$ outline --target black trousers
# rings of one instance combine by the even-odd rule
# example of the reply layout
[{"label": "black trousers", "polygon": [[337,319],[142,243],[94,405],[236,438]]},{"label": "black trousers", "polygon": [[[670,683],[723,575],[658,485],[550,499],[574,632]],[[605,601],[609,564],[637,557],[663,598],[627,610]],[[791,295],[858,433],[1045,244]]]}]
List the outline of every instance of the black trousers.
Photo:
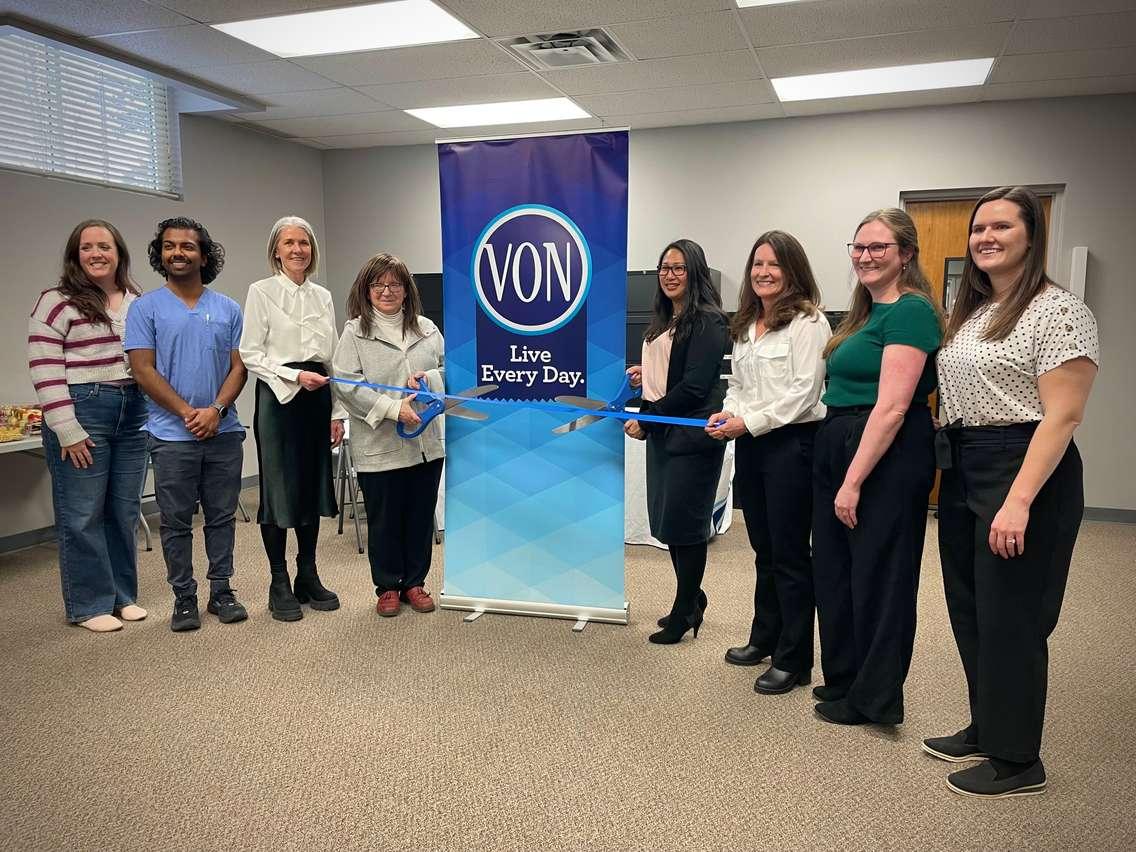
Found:
[{"label": "black trousers", "polygon": [[359,472],[358,479],[366,507],[368,534],[368,558],[373,582],[377,595],[424,585],[431,564],[433,521],[443,463],[443,458],[409,467],[379,472]]},{"label": "black trousers", "polygon": [[1020,469],[1035,424],[970,428],[947,431],[951,444],[951,467],[943,471],[939,508],[939,543],[948,611],[967,679],[971,717],[981,751],[1007,761],[1027,762],[1039,758],[1046,700],[1048,656],[1047,641],[1058,620],[1072,555],[1084,509],[1082,461],[1073,442],[1031,505],[1023,554],[1006,560],[991,551],[988,542],[990,527]]},{"label": "black trousers", "polygon": [[927,520],[928,500],[934,477],[933,427],[927,406],[912,406],[894,440],[861,487],[856,529],[847,529],[834,514],[834,500],[861,439],[868,412],[855,409],[831,409],[817,433],[814,464],[813,565],[825,684],[846,690],[849,705],[875,723],[897,724],[903,721],[903,684],[909,669],[914,642],[918,583]]},{"label": "black trousers", "polygon": [[773,666],[794,673],[813,668],[813,617],[815,606],[810,538],[812,525],[812,473],[814,442],[819,423],[791,424],[757,437],[744,435],[735,440],[735,489],[744,515],[749,541],[755,553],[755,581],[754,614],[748,643],[772,655]]}]

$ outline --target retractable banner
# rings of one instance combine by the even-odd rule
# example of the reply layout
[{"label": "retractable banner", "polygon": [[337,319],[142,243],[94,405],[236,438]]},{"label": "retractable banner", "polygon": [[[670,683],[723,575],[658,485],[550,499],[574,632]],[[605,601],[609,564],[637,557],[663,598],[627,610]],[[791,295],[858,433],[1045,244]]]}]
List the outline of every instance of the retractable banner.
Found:
[{"label": "retractable banner", "polygon": [[498,406],[484,422],[447,417],[445,580],[439,603],[444,607],[625,623],[623,434],[619,420],[603,419],[563,435],[552,431],[572,418],[522,404],[567,396],[611,400],[623,386],[625,365],[628,134],[623,131],[439,143],[447,388],[456,393],[487,384],[499,387],[485,398],[519,401],[517,405]]}]

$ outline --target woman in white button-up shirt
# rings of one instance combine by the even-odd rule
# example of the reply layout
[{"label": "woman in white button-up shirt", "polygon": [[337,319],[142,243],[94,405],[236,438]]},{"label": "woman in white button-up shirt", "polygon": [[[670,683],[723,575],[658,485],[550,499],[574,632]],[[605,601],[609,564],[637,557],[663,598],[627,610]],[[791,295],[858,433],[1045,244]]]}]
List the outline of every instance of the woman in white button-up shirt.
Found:
[{"label": "woman in white button-up shirt", "polygon": [[[268,262],[275,275],[251,284],[246,303],[240,353],[249,373],[257,378],[254,427],[259,459],[260,504],[257,517],[270,567],[269,609],[276,620],[293,621],[302,618],[301,603],[310,603],[313,609],[332,610],[339,608],[338,596],[323,586],[317,573],[315,556],[320,517],[335,517],[337,510],[333,489],[331,449],[342,441],[344,412],[334,405],[328,378],[337,337],[331,293],[310,279],[318,267],[319,249],[313,230],[305,220],[290,215],[275,223],[268,240]],[[293,589],[286,564],[286,529],[294,529],[298,546],[296,579]]]},{"label": "woman in white button-up shirt", "polygon": [[756,562],[755,612],[747,644],[727,650],[726,661],[735,665],[756,665],[769,656],[772,664],[754,683],[757,693],[781,694],[811,680],[814,600],[811,559],[812,455],[814,435],[826,411],[820,400],[825,374],[822,352],[831,335],[829,323],[817,307],[821,297],[805,252],[795,237],[775,229],[759,236],[748,255],[737,311],[730,325],[733,339],[732,370],[722,412],[710,416],[707,433],[720,440],[736,439],[735,484]]}]

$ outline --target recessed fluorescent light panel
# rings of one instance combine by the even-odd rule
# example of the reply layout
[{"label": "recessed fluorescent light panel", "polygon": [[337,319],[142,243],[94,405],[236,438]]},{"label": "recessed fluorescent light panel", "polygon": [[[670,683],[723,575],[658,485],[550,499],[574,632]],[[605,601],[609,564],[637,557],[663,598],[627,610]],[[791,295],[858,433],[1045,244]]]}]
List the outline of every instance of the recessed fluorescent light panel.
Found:
[{"label": "recessed fluorescent light panel", "polygon": [[802,0],[736,0],[736,5],[740,8],[763,6],[786,5],[791,3],[802,2]]},{"label": "recessed fluorescent light panel", "polygon": [[592,117],[568,98],[554,98],[415,109],[405,110],[408,114],[439,127],[447,128],[556,121]]},{"label": "recessed fluorescent light panel", "polygon": [[993,58],[977,59],[931,63],[777,78],[771,80],[779,99],[784,102],[834,98],[983,85],[994,62]]},{"label": "recessed fluorescent light panel", "polygon": [[224,33],[285,58],[291,57],[346,53],[477,38],[477,34],[429,0],[396,0],[388,2],[219,24],[212,25]]}]

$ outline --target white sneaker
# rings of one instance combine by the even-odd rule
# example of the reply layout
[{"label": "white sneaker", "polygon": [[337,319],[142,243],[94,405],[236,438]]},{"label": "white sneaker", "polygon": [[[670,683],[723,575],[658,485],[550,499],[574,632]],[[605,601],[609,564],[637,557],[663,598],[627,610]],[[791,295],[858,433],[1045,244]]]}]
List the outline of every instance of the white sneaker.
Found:
[{"label": "white sneaker", "polygon": [[148,613],[145,609],[135,604],[129,604],[120,608],[118,616],[122,621],[133,622],[144,620],[147,617]]},{"label": "white sneaker", "polygon": [[78,625],[94,632],[100,633],[117,631],[121,629],[123,625],[121,621],[113,615],[107,614],[102,614],[78,623]]}]

